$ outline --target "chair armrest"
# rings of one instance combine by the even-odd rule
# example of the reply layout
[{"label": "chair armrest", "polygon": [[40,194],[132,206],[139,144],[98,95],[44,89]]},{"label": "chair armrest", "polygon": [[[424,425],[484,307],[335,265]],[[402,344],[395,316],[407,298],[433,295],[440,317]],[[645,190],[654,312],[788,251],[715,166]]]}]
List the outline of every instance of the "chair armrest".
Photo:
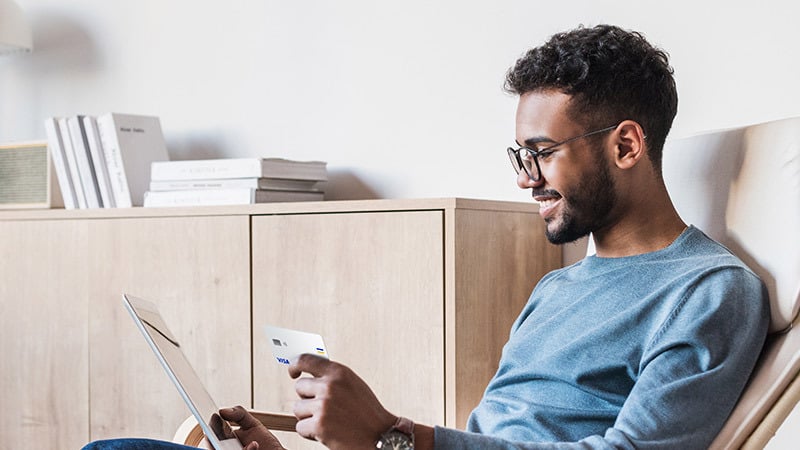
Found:
[{"label": "chair armrest", "polygon": [[[179,427],[173,437],[172,441],[180,444],[207,449],[211,449],[200,426],[193,415],[187,418]],[[291,415],[279,414],[250,410],[249,412],[269,430],[294,432],[297,421],[296,417]]]},{"label": "chair armrest", "polygon": [[279,414],[256,411],[250,411],[250,413],[270,430],[281,431],[287,431],[294,432],[298,421],[296,417],[292,415]]}]

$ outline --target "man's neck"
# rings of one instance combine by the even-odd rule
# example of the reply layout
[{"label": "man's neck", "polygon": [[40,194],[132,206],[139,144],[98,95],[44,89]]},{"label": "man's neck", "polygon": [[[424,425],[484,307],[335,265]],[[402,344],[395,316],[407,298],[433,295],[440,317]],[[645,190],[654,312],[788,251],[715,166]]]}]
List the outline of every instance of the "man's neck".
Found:
[{"label": "man's neck", "polygon": [[597,256],[604,257],[621,257],[647,253],[662,249],[670,245],[687,227],[676,211],[665,189],[646,201],[635,202],[628,207],[620,214],[618,219],[607,226],[593,232],[593,238],[595,243]]},{"label": "man's neck", "polygon": [[681,220],[666,227],[662,227],[658,232],[650,223],[642,227],[616,231],[609,233],[596,232],[593,236],[595,243],[597,256],[611,258],[629,256],[653,252],[668,247],[688,227]]}]

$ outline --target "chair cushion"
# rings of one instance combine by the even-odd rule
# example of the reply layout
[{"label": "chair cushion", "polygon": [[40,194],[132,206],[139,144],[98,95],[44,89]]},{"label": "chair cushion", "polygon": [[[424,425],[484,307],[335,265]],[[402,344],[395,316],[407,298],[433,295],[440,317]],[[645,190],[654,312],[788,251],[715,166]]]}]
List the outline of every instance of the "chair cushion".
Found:
[{"label": "chair cushion", "polygon": [[664,149],[663,168],[665,182],[679,213],[686,222],[694,224],[735,253],[763,279],[769,290],[772,314],[770,332],[787,329],[800,310],[800,117],[733,129],[719,131],[668,141]]}]

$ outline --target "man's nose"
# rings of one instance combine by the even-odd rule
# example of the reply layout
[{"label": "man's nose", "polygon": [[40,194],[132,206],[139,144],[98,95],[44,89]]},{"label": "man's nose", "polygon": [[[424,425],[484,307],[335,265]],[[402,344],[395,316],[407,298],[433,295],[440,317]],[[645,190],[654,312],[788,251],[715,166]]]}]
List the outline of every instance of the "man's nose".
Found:
[{"label": "man's nose", "polygon": [[538,181],[534,181],[530,178],[526,172],[520,171],[517,178],[517,183],[519,188],[524,189],[528,189],[536,187],[543,183],[541,175]]}]

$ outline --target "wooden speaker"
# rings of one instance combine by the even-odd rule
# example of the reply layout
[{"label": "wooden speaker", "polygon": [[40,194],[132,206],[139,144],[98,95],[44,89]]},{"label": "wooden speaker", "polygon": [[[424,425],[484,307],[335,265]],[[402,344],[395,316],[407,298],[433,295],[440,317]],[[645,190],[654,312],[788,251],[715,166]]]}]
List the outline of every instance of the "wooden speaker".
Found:
[{"label": "wooden speaker", "polygon": [[54,172],[46,141],[40,142],[30,142],[6,144],[0,144],[0,209],[20,209],[60,207],[64,205]]}]

